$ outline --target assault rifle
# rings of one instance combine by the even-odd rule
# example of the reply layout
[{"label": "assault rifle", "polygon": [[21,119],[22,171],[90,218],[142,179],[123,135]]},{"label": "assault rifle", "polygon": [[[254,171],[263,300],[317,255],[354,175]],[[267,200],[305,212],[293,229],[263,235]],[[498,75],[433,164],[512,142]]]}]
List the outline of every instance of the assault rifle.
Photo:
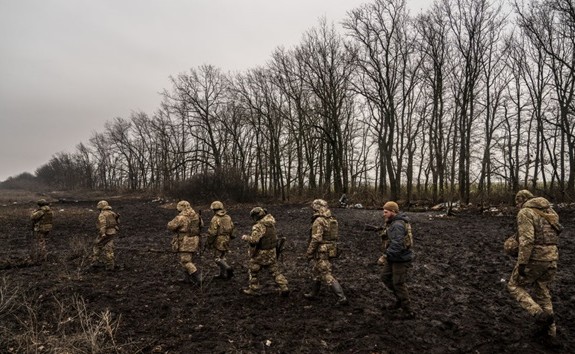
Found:
[{"label": "assault rifle", "polygon": [[277,241],[276,248],[276,259],[279,259],[285,247],[286,237],[279,237]]},{"label": "assault rifle", "polygon": [[364,228],[364,231],[368,231],[377,232],[381,231],[385,228],[382,226],[377,226],[366,224]]}]

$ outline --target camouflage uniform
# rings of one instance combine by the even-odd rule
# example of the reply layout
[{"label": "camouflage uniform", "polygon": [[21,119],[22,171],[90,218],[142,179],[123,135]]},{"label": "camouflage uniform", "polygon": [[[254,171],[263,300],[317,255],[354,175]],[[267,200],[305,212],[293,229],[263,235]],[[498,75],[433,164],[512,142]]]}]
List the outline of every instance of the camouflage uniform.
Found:
[{"label": "camouflage uniform", "polygon": [[201,283],[201,275],[193,261],[193,253],[197,252],[199,248],[200,234],[203,222],[200,216],[198,215],[187,201],[180,201],[177,205],[177,209],[179,213],[175,218],[168,223],[167,229],[175,233],[171,243],[173,251],[179,253],[180,263],[184,270],[185,277],[182,281],[186,282]]},{"label": "camouflage uniform", "polygon": [[230,241],[233,237],[234,227],[233,221],[224,208],[222,202],[216,201],[212,203],[211,208],[215,215],[212,217],[208,231],[208,238],[207,242],[209,247],[213,249],[214,253],[214,261],[221,271],[216,277],[219,279],[228,279],[233,277],[233,268],[227,264],[226,256],[229,251],[229,247]]},{"label": "camouflage uniform", "polygon": [[31,214],[31,218],[33,225],[34,239],[31,248],[31,258],[33,262],[46,260],[46,239],[53,226],[53,214],[47,201],[42,199],[37,202],[39,207]]},{"label": "camouflage uniform", "polygon": [[329,259],[337,257],[338,224],[328,207],[327,202],[321,199],[317,199],[312,202],[312,209],[314,210],[313,219],[310,231],[310,238],[306,253],[308,259],[314,261],[313,272],[314,273],[311,293],[304,294],[307,299],[314,299],[319,293],[322,281],[332,288],[338,298],[337,305],[346,305],[348,302],[338,281],[332,274],[332,266]]},{"label": "camouflage uniform", "polygon": [[[536,323],[540,326],[539,330],[546,333],[549,337],[556,338],[556,327],[553,316],[553,308],[549,286],[554,282],[557,270],[558,252],[558,238],[561,228],[558,215],[551,207],[549,201],[542,197],[532,198],[522,202],[518,192],[518,204],[522,204],[517,216],[518,240],[519,245],[517,261],[507,286],[509,292],[528,313],[535,317]],[[533,286],[534,290],[533,298],[526,290],[526,286]]]},{"label": "camouflage uniform", "polygon": [[249,285],[247,289],[244,289],[244,293],[251,295],[257,294],[261,288],[258,277],[259,272],[264,268],[267,268],[273,276],[276,283],[279,287],[282,296],[286,296],[289,294],[288,281],[281,272],[277,262],[276,247],[277,241],[276,226],[276,222],[273,216],[260,207],[256,207],[249,213],[256,222],[252,227],[251,235],[242,235],[242,240],[247,241],[250,245],[248,266],[249,274]]},{"label": "camouflage uniform", "polygon": [[96,225],[98,232],[98,236],[95,241],[93,246],[92,265],[97,266],[103,264],[107,270],[113,270],[115,267],[114,244],[114,239],[119,230],[119,214],[112,211],[112,208],[107,201],[99,201],[97,207],[100,211]]},{"label": "camouflage uniform", "polygon": [[396,299],[396,304],[387,307],[390,309],[402,309],[410,317],[414,316],[411,306],[408,290],[406,285],[409,270],[412,266],[413,253],[411,249],[411,240],[407,242],[408,238],[407,225],[410,219],[404,214],[399,212],[399,208],[395,202],[389,202],[384,205],[384,209],[392,212],[386,220],[385,228],[382,232],[382,237],[385,249],[382,276],[382,281],[387,288],[392,291]]}]

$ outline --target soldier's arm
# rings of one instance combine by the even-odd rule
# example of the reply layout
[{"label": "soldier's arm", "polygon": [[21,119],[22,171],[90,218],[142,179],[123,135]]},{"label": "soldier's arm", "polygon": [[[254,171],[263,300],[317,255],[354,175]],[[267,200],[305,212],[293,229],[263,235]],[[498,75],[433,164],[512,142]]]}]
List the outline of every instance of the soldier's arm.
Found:
[{"label": "soldier's arm", "polygon": [[252,227],[252,231],[250,235],[243,235],[245,236],[241,238],[246,241],[252,245],[256,245],[259,241],[265,232],[265,226],[262,225],[258,223]]},{"label": "soldier's arm", "polygon": [[323,239],[324,226],[320,219],[316,219],[312,225],[310,241],[306,253],[306,255],[308,258],[313,256],[320,244]]}]

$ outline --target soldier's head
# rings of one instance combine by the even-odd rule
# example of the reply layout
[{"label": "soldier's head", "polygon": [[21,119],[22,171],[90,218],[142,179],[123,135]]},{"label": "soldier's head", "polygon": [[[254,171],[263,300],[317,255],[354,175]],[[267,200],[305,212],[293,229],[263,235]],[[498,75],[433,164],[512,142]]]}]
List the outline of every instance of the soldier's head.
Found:
[{"label": "soldier's head", "polygon": [[525,189],[518,191],[515,197],[515,202],[516,206],[520,208],[527,200],[534,198],[534,195],[529,191]]},{"label": "soldier's head", "polygon": [[109,203],[107,201],[103,200],[102,200],[97,203],[97,209],[101,210],[107,207],[109,207]]},{"label": "soldier's head", "polygon": [[328,204],[325,200],[321,199],[315,199],[311,204],[311,208],[316,212],[323,210],[321,209],[326,209],[328,208]]},{"label": "soldier's head", "polygon": [[219,210],[223,210],[224,208],[223,203],[219,201],[215,201],[211,203],[210,208],[211,210],[215,212]]},{"label": "soldier's head", "polygon": [[44,199],[41,199],[37,201],[37,205],[40,206],[44,206],[49,205],[48,201]]},{"label": "soldier's head", "polygon": [[254,207],[250,212],[250,217],[255,221],[257,221],[264,217],[267,213],[267,210],[261,207]]},{"label": "soldier's head", "polygon": [[180,212],[186,209],[191,207],[190,203],[187,201],[183,200],[179,202],[178,201],[176,208],[179,212]]},{"label": "soldier's head", "polygon": [[383,215],[386,220],[387,220],[393,217],[399,213],[399,207],[397,203],[393,201],[389,201],[384,204],[383,209]]}]

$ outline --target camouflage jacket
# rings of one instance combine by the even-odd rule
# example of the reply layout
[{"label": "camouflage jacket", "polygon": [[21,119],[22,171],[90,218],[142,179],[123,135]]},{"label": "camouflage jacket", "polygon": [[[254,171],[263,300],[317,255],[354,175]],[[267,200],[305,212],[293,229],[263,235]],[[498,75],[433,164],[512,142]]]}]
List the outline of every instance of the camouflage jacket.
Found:
[{"label": "camouflage jacket", "polygon": [[53,214],[49,206],[45,205],[32,212],[31,219],[33,223],[34,231],[41,232],[49,232],[52,228],[53,218]]},{"label": "camouflage jacket", "polygon": [[[324,234],[329,233],[330,228],[330,224],[329,220],[332,216],[330,209],[322,209],[314,213],[310,233],[310,237],[308,246],[306,254],[308,258],[309,257],[316,256],[316,254],[319,250],[320,246],[325,242],[324,238]],[[327,252],[327,249],[323,251]]]},{"label": "camouflage jacket", "polygon": [[177,216],[168,223],[167,228],[172,232],[184,235],[191,236],[197,236],[201,233],[201,228],[203,225],[203,221],[193,208],[186,208],[180,212]]},{"label": "camouflage jacket", "polygon": [[101,211],[98,218],[96,225],[100,236],[109,235],[115,235],[119,229],[119,214],[113,212],[111,206],[105,206]]},{"label": "camouflage jacket", "polygon": [[555,211],[552,209],[548,200],[542,197],[538,197],[527,200],[519,211],[517,217],[518,240],[519,244],[518,258],[517,264],[526,264],[532,261],[558,261],[558,249],[557,245],[558,239],[558,232],[553,227],[554,224],[558,224],[559,218]]}]

